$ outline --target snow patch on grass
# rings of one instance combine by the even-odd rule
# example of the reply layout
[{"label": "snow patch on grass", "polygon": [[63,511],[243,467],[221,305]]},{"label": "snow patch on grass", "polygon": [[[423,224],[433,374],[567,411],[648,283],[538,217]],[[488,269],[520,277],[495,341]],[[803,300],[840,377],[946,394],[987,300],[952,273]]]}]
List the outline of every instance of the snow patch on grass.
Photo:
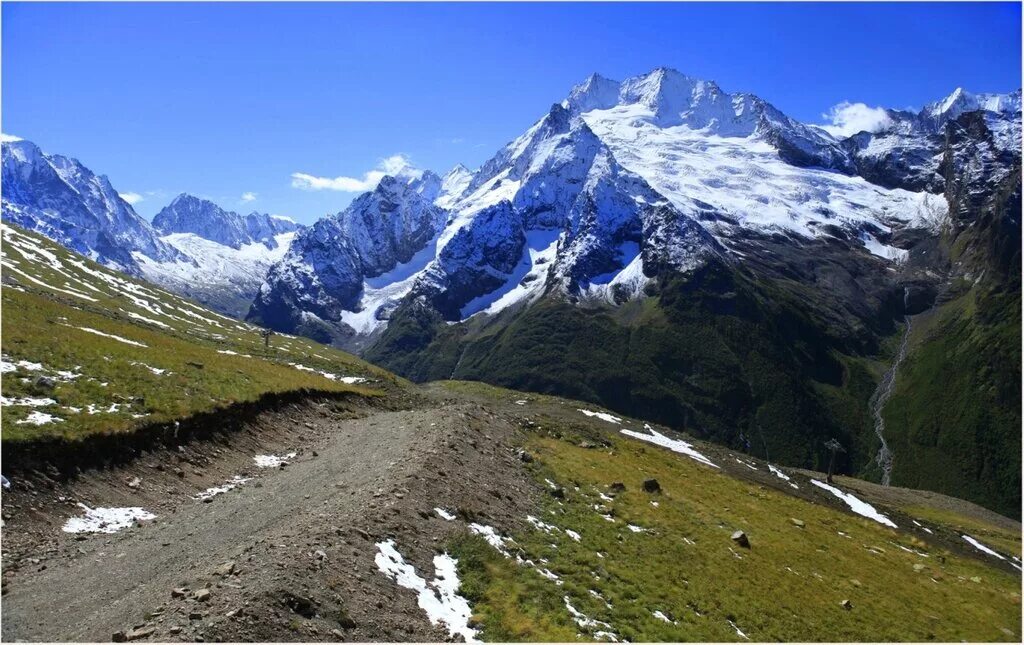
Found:
[{"label": "snow patch on grass", "polygon": [[621,433],[634,438],[667,448],[677,453],[685,455],[701,463],[716,468],[720,468],[704,455],[696,450],[686,441],[672,439],[659,433],[646,423],[644,426],[647,434],[625,429],[620,430]]},{"label": "snow patch on grass", "polygon": [[401,553],[397,551],[393,539],[376,543],[378,551],[374,561],[381,572],[400,586],[411,590],[417,593],[419,606],[426,613],[432,624],[443,624],[448,630],[451,636],[461,635],[467,642],[481,642],[477,636],[477,631],[468,626],[471,611],[468,601],[458,593],[457,561],[446,554],[435,555],[433,562],[435,570],[434,579],[429,582],[419,575],[411,564],[406,563]]},{"label": "snow patch on grass", "polygon": [[878,511],[871,505],[861,500],[853,495],[828,484],[812,479],[812,484],[829,492],[844,502],[854,513],[873,520],[882,524],[894,528],[898,526],[886,516]]},{"label": "snow patch on grass", "polygon": [[41,411],[34,410],[24,419],[14,422],[18,425],[33,425],[38,426],[56,422],[61,422],[64,420],[60,418]]},{"label": "snow patch on grass", "polygon": [[12,399],[0,396],[0,406],[33,407],[42,407],[58,403],[53,398],[39,398],[27,397],[19,399],[16,398]]},{"label": "snow patch on grass", "polygon": [[622,419],[607,413],[600,412],[583,409],[578,409],[578,411],[589,417],[594,417],[610,423],[618,424],[622,423]]},{"label": "snow patch on grass", "polygon": [[966,534],[962,534],[961,537],[970,544],[980,551],[997,558],[1001,560],[1005,560],[1005,557],[971,536]]},{"label": "snow patch on grass", "polygon": [[88,327],[74,327],[77,329],[103,337],[109,338],[127,344],[134,346],[145,348],[149,346],[143,343],[122,337],[117,335],[104,332]]}]

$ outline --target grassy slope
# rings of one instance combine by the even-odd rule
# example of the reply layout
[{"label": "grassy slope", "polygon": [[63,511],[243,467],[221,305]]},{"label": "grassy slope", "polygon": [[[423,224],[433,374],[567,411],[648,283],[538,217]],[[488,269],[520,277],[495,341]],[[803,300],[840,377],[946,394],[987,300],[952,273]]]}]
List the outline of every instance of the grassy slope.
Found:
[{"label": "grassy slope", "polygon": [[[535,474],[541,486],[547,477],[566,487],[566,501],[547,498],[541,520],[580,533],[579,544],[562,532],[520,531],[512,536],[527,558],[544,564],[565,582],[561,587],[499,554],[478,537],[467,537],[452,546],[461,566],[462,592],[470,599],[485,640],[588,640],[593,629],[574,625],[565,607],[563,596],[588,617],[609,623],[619,636],[633,641],[741,641],[729,619],[753,641],[837,640],[841,641],[1016,640],[1020,635],[1020,576],[987,566],[984,561],[955,554],[874,522],[729,476],[674,453],[619,436],[601,435],[613,443],[610,449],[581,449],[579,426],[540,415],[536,419],[544,431],[531,436],[526,447],[535,457]],[[980,530],[976,523],[956,514],[921,508],[921,519]],[[598,497],[614,480],[625,483],[627,490],[610,503]],[[753,549],[744,550],[731,543],[730,534],[738,528],[748,533]],[[1011,553],[1020,553],[1020,540],[987,526],[986,539],[1001,533]],[[647,477],[657,477],[664,491],[656,496],[642,492],[641,483]],[[603,504],[617,520],[609,524],[593,507]],[[628,522],[651,530],[644,534],[625,529]],[[656,609],[677,622],[668,624],[652,615]],[[903,551],[896,544],[924,553],[927,557]],[[789,518],[804,520],[805,528],[797,528]],[[853,603],[850,611],[839,606],[844,599]],[[594,597],[589,590],[599,591],[605,600]]]},{"label": "grassy slope", "polygon": [[1021,428],[1020,408],[1021,323],[1019,294],[989,292],[979,285],[917,320],[906,361],[900,369],[894,392],[884,411],[889,442],[896,455],[892,483],[903,486],[924,487],[981,502],[1004,514],[1020,518]]},{"label": "grassy slope", "polygon": [[870,361],[844,355],[827,323],[814,319],[793,293],[767,282],[758,282],[720,265],[710,265],[688,280],[663,284],[659,295],[615,309],[584,309],[550,297],[519,314],[475,330],[472,324],[446,327],[435,315],[413,308],[396,317],[379,343],[367,352],[367,358],[415,380],[454,378],[481,380],[516,389],[556,394],[599,403],[619,412],[656,421],[787,464],[820,468],[826,456],[821,444],[835,436],[849,449],[839,467],[855,473],[868,465],[877,447],[867,406],[879,370]]},{"label": "grassy slope", "polygon": [[[2,350],[6,368],[22,361],[41,364],[43,369],[20,367],[3,374],[2,392],[5,399],[52,398],[56,404],[39,407],[6,404],[3,408],[2,438],[5,442],[53,436],[79,438],[91,433],[128,431],[142,424],[164,421],[260,397],[267,393],[303,389],[373,393],[377,385],[348,385],[320,374],[367,377],[376,381],[393,381],[395,377],[352,356],[305,339],[281,335],[273,336],[271,349],[266,351],[258,328],[219,315],[182,298],[104,268],[49,241],[5,224],[3,228]],[[20,423],[33,411],[45,412],[62,420],[38,425]],[[52,389],[35,384],[40,375],[56,377],[58,383]],[[86,327],[145,345],[138,346],[82,330]],[[74,378],[59,377],[58,370],[81,374]],[[316,371],[301,370],[288,363],[302,365]],[[167,371],[157,375],[151,368]],[[98,412],[89,415],[89,405]]]}]

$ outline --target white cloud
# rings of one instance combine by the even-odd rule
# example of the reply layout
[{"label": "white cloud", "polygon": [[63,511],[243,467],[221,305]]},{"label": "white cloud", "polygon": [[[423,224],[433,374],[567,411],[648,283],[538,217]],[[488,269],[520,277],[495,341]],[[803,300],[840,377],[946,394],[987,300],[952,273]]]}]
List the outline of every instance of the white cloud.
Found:
[{"label": "white cloud", "polygon": [[23,138],[5,133],[0,133],[0,142],[12,142],[21,141]]},{"label": "white cloud", "polygon": [[257,200],[257,193],[253,192],[244,192],[240,198],[242,202],[251,202]]},{"label": "white cloud", "polygon": [[387,175],[395,175],[402,171],[414,168],[409,159],[403,155],[397,154],[381,160],[377,167],[363,174],[361,178],[342,176],[332,178],[328,177],[320,177],[298,172],[292,174],[292,187],[304,190],[330,190],[344,192],[363,192],[374,189],[382,178]]},{"label": "white cloud", "polygon": [[123,200],[132,205],[136,204],[142,201],[144,201],[144,197],[140,194],[132,192],[126,192],[124,193],[119,193],[119,195]]},{"label": "white cloud", "polygon": [[831,108],[828,112],[821,116],[832,123],[820,126],[835,137],[847,137],[862,131],[877,132],[891,124],[891,120],[884,108],[878,107],[873,108],[863,103],[852,103],[844,101]]}]

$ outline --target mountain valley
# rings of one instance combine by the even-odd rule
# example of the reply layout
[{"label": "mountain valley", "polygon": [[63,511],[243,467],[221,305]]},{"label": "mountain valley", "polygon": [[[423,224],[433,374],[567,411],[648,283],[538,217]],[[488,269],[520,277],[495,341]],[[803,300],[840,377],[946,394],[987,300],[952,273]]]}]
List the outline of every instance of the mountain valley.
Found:
[{"label": "mountain valley", "polygon": [[955,641],[1021,642],[1021,94],[954,93],[918,110],[887,110],[879,127],[844,137],[791,118],[762,98],[661,68],[619,82],[592,74],[476,170],[458,166],[443,174],[410,166],[383,176],[344,209],[305,225],[277,215],[232,212],[201,196],[181,193],[148,222],[100,174],[25,140],[3,140],[1,252],[2,271],[3,639],[13,641]]}]

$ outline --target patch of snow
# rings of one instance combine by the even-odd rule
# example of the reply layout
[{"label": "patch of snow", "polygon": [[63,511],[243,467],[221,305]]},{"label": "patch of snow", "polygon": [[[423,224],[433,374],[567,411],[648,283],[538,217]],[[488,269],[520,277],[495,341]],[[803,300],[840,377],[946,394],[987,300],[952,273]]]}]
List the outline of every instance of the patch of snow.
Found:
[{"label": "patch of snow", "polygon": [[156,516],[140,507],[126,507],[122,508],[106,507],[91,508],[84,504],[80,503],[77,505],[85,511],[85,517],[68,518],[63,527],[63,531],[70,533],[113,533],[131,526],[137,521],[153,520]]},{"label": "patch of snow", "polygon": [[966,534],[962,534],[961,537],[966,541],[977,549],[985,553],[995,557],[1001,560],[1005,560],[1005,557],[990,548],[971,536]]},{"label": "patch of snow", "polygon": [[735,458],[736,461],[741,464],[753,470],[759,470],[754,466],[752,465],[748,462]]},{"label": "patch of snow", "polygon": [[164,375],[167,371],[166,369],[158,368],[153,367],[147,364],[140,362],[134,362],[131,364],[138,366],[144,367],[155,375]]},{"label": "patch of snow", "polygon": [[208,488],[192,498],[200,501],[225,493],[251,480],[251,478],[243,477],[239,475],[235,475],[231,480],[220,486]]},{"label": "patch of snow", "polygon": [[374,561],[381,572],[400,586],[411,590],[417,593],[419,607],[424,610],[433,625],[442,624],[448,629],[450,636],[461,635],[466,642],[481,642],[477,636],[478,632],[467,625],[472,613],[468,601],[458,593],[457,561],[446,554],[441,554],[434,557],[434,579],[429,582],[419,575],[411,564],[406,563],[401,553],[396,550],[394,541],[389,539],[376,544],[378,551]]},{"label": "patch of snow", "polygon": [[578,610],[571,604],[569,596],[567,595],[563,597],[564,604],[578,626],[584,628],[603,627],[608,630],[611,630],[611,626],[605,622],[590,618]]},{"label": "patch of snow", "polygon": [[127,315],[132,318],[144,322],[155,325],[168,330],[173,329],[170,325],[158,320],[144,316],[134,312],[128,311]]},{"label": "patch of snow", "polygon": [[790,477],[778,468],[768,463],[768,467],[771,473],[784,480],[788,482],[791,487],[798,489],[798,485],[792,482]]},{"label": "patch of snow", "polygon": [[494,548],[506,557],[511,557],[507,548],[510,538],[500,536],[493,527],[476,523],[472,523],[468,526],[471,532],[482,537]]},{"label": "patch of snow", "polygon": [[547,533],[558,532],[559,530],[556,526],[546,523],[531,515],[527,515],[526,518],[528,522],[534,526],[534,527]]},{"label": "patch of snow", "polygon": [[814,479],[811,479],[812,484],[829,492],[844,502],[854,513],[873,520],[882,524],[893,528],[897,528],[896,524],[883,514],[877,511],[874,507],[851,494],[843,491],[835,487]]},{"label": "patch of snow", "polygon": [[553,573],[549,569],[545,568],[537,568],[536,571],[543,577],[555,582],[559,586],[563,585],[564,583],[558,575]]},{"label": "patch of snow", "polygon": [[275,468],[288,463],[288,460],[295,458],[298,454],[294,452],[290,452],[283,456],[271,455],[257,455],[253,457],[256,466],[262,468]]},{"label": "patch of snow", "polygon": [[583,409],[578,409],[578,411],[589,417],[595,417],[604,421],[615,424],[619,424],[622,423],[622,419],[607,413],[599,412]]},{"label": "patch of snow", "polygon": [[518,405],[522,406],[527,404],[527,401],[525,400],[517,400],[516,399],[515,404]]},{"label": "patch of snow", "polygon": [[928,528],[919,523],[917,520],[912,520],[913,524],[926,532],[930,534],[932,534],[932,530]]},{"label": "patch of snow", "polygon": [[44,369],[43,365],[40,363],[31,362],[23,359],[13,363],[5,359],[0,361],[0,373],[6,373],[15,371],[19,367],[28,371],[40,371]]},{"label": "patch of snow", "polygon": [[456,519],[455,515],[440,507],[435,507],[434,510],[437,515],[443,519],[447,521],[451,521]]},{"label": "patch of snow", "polygon": [[353,384],[365,382],[367,379],[361,377],[343,376],[339,376],[335,374],[324,371],[311,368],[307,366],[295,363],[289,363],[289,365],[301,371],[305,371],[319,374],[325,378],[334,381],[339,381],[346,384]]},{"label": "patch of snow", "polygon": [[649,529],[644,528],[636,525],[631,524],[627,524],[627,528],[632,532],[637,533],[642,533],[649,532]]},{"label": "patch of snow", "polygon": [[74,327],[77,329],[103,337],[110,338],[126,344],[144,348],[149,346],[143,343],[125,338],[114,334],[111,334],[87,327]]},{"label": "patch of snow", "polygon": [[652,612],[653,616],[666,623],[675,624],[675,621],[673,621],[660,610],[656,610]]},{"label": "patch of snow", "polygon": [[38,426],[54,422],[60,422],[64,419],[40,411],[34,410],[24,419],[14,422],[18,425],[24,425],[28,424]]},{"label": "patch of snow", "polygon": [[0,406],[33,407],[40,407],[57,404],[57,403],[54,399],[48,398],[37,398],[27,397],[19,399],[9,399],[0,395]]},{"label": "patch of snow", "polygon": [[674,452],[685,455],[699,462],[718,469],[718,466],[712,462],[705,456],[696,450],[687,442],[680,440],[675,440],[659,433],[646,423],[644,427],[648,434],[641,433],[626,429],[621,429],[620,432],[628,436],[664,447]]},{"label": "patch of snow", "polygon": [[732,620],[726,620],[729,624],[736,632],[739,636],[749,641],[749,637],[742,631],[740,629]]}]

